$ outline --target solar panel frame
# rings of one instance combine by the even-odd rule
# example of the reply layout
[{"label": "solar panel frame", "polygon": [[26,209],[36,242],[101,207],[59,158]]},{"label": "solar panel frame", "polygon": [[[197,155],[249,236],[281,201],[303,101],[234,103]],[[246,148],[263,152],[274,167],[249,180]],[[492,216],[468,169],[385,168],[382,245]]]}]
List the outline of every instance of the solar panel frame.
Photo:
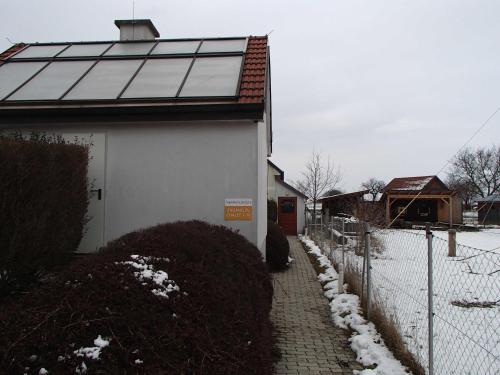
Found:
[{"label": "solar panel frame", "polygon": [[62,100],[73,88],[77,86],[80,81],[84,79],[87,75],[95,66],[100,61],[100,57],[102,57],[106,51],[107,51],[112,48],[112,46],[116,43],[112,43],[105,51],[104,50],[98,59],[96,59],[96,60],[82,76],[74,82],[74,84],[70,86],[66,92],[64,92],[58,100]]},{"label": "solar panel frame", "polygon": [[[61,53],[67,49],[70,45],[71,44],[51,45],[30,44],[24,49],[16,54],[17,58],[28,59],[48,59],[53,58]],[[19,57],[19,55],[26,53],[27,55],[30,51],[31,48],[34,52],[37,48],[52,47],[57,47],[61,46],[61,49],[54,53],[54,54],[46,56],[42,56],[38,55],[25,57]]]},{"label": "solar panel frame", "polygon": [[6,101],[7,100],[18,91],[32,80],[39,74],[49,65],[50,65],[50,61],[49,61],[44,65],[29,78],[26,80],[15,89],[8,95],[3,98],[2,101]]},{"label": "solar panel frame", "polygon": [[[207,39],[203,40],[203,41],[199,49],[199,53],[225,53],[230,52],[235,53],[240,52],[244,52],[246,48],[246,39],[242,38],[238,39],[223,39],[215,40]],[[224,50],[218,50],[210,47],[211,43],[212,44],[224,43],[225,42],[242,42],[242,46],[239,48],[231,49],[231,48]],[[208,50],[204,50],[206,47]]]},{"label": "solar panel frame", "polygon": [[[178,84],[179,85],[183,82],[188,71],[192,63],[193,57],[177,57],[179,58],[157,59],[147,59],[141,67],[141,68],[133,78],[127,87],[123,91],[119,97],[120,98],[134,99],[139,98],[145,98],[142,96],[128,96],[127,93],[135,84],[139,85],[140,84],[138,80],[143,72],[145,68],[153,69],[158,68],[153,66],[150,68],[148,63],[154,64],[159,61],[176,61],[177,63],[181,63],[181,69],[179,71],[182,75],[180,80]],[[177,87],[173,95],[163,95],[165,96],[153,95],[147,97],[149,98],[176,98],[178,91]],[[182,73],[182,59],[187,65],[187,69]],[[166,65],[165,67],[170,69],[175,68],[175,66],[167,67]],[[145,75],[152,74],[144,72]],[[188,62],[185,60],[192,60]],[[175,72],[171,73],[175,75]]]},{"label": "solar panel frame", "polygon": [[[66,49],[59,54],[58,54],[56,58],[62,59],[81,58],[87,57],[91,58],[100,57],[112,48],[115,43],[111,43],[79,44],[72,44]],[[77,47],[82,46],[97,46],[99,45],[103,45],[104,47],[100,54],[81,54],[65,55],[65,53],[70,52],[73,47],[79,48]]]},{"label": "solar panel frame", "polygon": [[[202,40],[177,41],[174,41],[168,40],[166,41],[159,41],[153,50],[151,51],[150,56],[176,55],[191,55],[196,54],[199,49],[202,42]],[[191,52],[187,51],[179,52],[161,53],[157,53],[157,51],[160,47],[161,45],[166,44],[175,44],[175,43],[179,44],[186,43],[193,43],[191,44],[197,43],[196,48]]]},{"label": "solar panel frame", "polygon": [[[116,99],[128,81],[127,77],[133,75],[142,62],[140,59],[128,59],[116,60],[102,59],[86,74],[84,78],[80,80],[78,84],[73,87],[62,99],[63,101],[80,100],[99,100]],[[135,67],[133,62],[138,62]],[[123,76],[123,81],[120,80]]]},{"label": "solar panel frame", "polygon": [[[15,100],[34,101],[43,100],[56,100],[87,70],[92,64],[90,60],[72,61],[51,61],[47,66],[28,82],[11,95],[6,100],[10,101]],[[54,80],[53,76],[62,77],[63,80]],[[49,97],[58,92],[58,95]],[[21,97],[15,98],[20,95]]]},{"label": "solar panel frame", "polygon": [[[185,82],[178,94],[178,97],[189,97],[193,98],[218,96],[225,97],[237,97],[239,76],[243,62],[243,56],[222,56],[212,57],[204,56],[195,59]],[[214,67],[210,67],[210,64],[217,64],[216,59],[219,59],[219,64],[226,63],[224,67],[220,66],[220,71],[217,73],[221,73],[227,69],[232,68],[237,69],[238,74],[236,75],[234,80],[228,81],[234,77],[230,75],[226,76],[222,74],[212,74],[207,77],[207,67],[209,72],[217,72]],[[214,86],[217,90],[222,86],[226,85],[233,89],[233,94],[227,94],[223,93],[215,95],[211,95],[203,91],[212,84],[212,88],[215,92]],[[203,94],[188,94],[184,92],[189,90],[199,91]],[[239,62],[234,59],[234,63],[229,61],[232,58],[239,58]],[[196,83],[197,80],[202,82],[205,81],[205,84]],[[194,73],[194,69],[196,69],[196,73]]]},{"label": "solar panel frame", "polygon": [[[202,39],[198,38],[182,39],[157,39],[152,41],[152,46],[145,54],[135,55],[106,55],[117,43],[143,43],[146,41],[101,41],[85,42],[63,43],[49,43],[29,44],[25,48],[33,46],[56,45],[60,45],[64,47],[55,55],[49,58],[16,58],[17,53],[8,57],[6,62],[34,61],[41,62],[48,62],[43,67],[25,82],[17,88],[6,97],[0,99],[0,103],[2,103],[26,84],[33,79],[50,64],[51,61],[76,61],[93,60],[94,62],[58,99],[49,101],[60,101],[69,102],[76,101],[80,102],[99,101],[110,101],[114,100],[121,101],[166,100],[175,100],[184,101],[194,98],[211,100],[217,98],[237,98],[240,88],[245,56],[249,38],[239,37],[233,38],[208,38]],[[182,57],[188,57],[192,58],[190,65],[176,93],[175,97],[168,97],[146,96],[138,98],[123,98],[126,91],[148,61],[154,59],[162,59],[179,58]],[[187,81],[198,58],[225,57],[230,57],[233,56],[241,56],[239,73],[237,77],[236,91],[231,95],[210,95],[210,93],[206,93],[195,96],[190,96],[182,97],[181,94]],[[66,98],[96,66],[99,62],[106,60],[143,60],[121,90],[116,98],[112,99],[99,98],[77,99]],[[196,50],[190,53],[152,54],[161,42],[198,42]],[[73,46],[82,45],[91,45],[94,44],[108,44],[108,47],[98,56],[59,56],[65,51]],[[219,41],[224,41],[238,40],[245,41],[240,51],[220,51],[200,52],[204,42]],[[16,99],[9,102],[16,102]]]},{"label": "solar panel frame", "polygon": [[[5,91],[3,95],[1,96],[0,97],[0,101],[1,101],[8,98],[12,95],[18,90],[26,83],[35,75],[46,67],[49,64],[46,62],[35,62],[27,61],[29,62],[24,62],[20,64],[39,64],[41,65],[37,68],[36,68],[31,72],[27,74],[25,78],[16,83],[16,85],[11,87],[9,91]],[[12,64],[8,64],[8,63],[0,66],[0,72],[3,66],[5,70],[9,66],[15,66]]]}]

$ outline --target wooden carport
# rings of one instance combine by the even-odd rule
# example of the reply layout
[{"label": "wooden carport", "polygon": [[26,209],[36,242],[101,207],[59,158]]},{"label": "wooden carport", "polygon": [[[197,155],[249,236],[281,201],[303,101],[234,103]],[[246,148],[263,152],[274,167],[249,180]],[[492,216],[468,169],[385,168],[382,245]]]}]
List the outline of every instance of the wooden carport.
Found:
[{"label": "wooden carport", "polygon": [[447,223],[451,226],[462,222],[462,208],[460,199],[456,197],[455,192],[451,190],[436,176],[418,176],[412,177],[395,178],[388,184],[384,190],[383,200],[385,200],[386,225],[391,225],[400,220],[411,222],[416,222]]}]

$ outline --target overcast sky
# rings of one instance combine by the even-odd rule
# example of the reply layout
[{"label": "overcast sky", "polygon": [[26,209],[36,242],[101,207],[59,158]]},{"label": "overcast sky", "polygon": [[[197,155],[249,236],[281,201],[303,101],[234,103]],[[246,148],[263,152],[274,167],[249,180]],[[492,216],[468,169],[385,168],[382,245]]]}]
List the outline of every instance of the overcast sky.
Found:
[{"label": "overcast sky", "polygon": [[[135,0],[135,18],[152,18],[162,38],[263,35],[270,32],[274,142],[272,160],[285,171],[286,180],[292,181],[298,178],[313,149],[332,159],[342,169],[343,179],[341,188],[352,191],[371,176],[387,181],[394,177],[435,174],[457,150],[500,105],[500,1],[425,0],[413,1],[394,0],[264,1],[243,1]],[[51,42],[118,39],[119,34],[113,20],[132,18],[132,0],[18,0],[0,0],[2,19],[0,26],[0,50],[6,49],[14,42]],[[500,144],[500,112],[472,142],[472,147]]]}]

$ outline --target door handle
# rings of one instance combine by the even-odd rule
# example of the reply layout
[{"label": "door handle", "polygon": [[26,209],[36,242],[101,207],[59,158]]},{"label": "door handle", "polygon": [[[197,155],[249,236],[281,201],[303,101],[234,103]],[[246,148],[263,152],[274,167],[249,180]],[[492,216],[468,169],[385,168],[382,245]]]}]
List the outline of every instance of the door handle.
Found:
[{"label": "door handle", "polygon": [[102,198],[102,189],[91,189],[90,191],[94,193],[97,192],[98,194],[98,200],[101,200]]}]

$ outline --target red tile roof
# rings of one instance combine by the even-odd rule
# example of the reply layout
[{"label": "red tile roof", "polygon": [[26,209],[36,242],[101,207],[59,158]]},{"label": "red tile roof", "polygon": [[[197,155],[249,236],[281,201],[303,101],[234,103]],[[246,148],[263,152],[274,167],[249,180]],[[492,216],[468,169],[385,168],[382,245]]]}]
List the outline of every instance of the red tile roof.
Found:
[{"label": "red tile roof", "polygon": [[238,103],[264,103],[265,90],[267,55],[267,43],[268,39],[265,35],[264,37],[249,37],[242,74]]},{"label": "red tile roof", "polygon": [[18,43],[20,44],[16,44],[11,47],[3,52],[0,53],[0,65],[2,65],[7,58],[11,55],[17,52],[26,46],[22,43]]}]

